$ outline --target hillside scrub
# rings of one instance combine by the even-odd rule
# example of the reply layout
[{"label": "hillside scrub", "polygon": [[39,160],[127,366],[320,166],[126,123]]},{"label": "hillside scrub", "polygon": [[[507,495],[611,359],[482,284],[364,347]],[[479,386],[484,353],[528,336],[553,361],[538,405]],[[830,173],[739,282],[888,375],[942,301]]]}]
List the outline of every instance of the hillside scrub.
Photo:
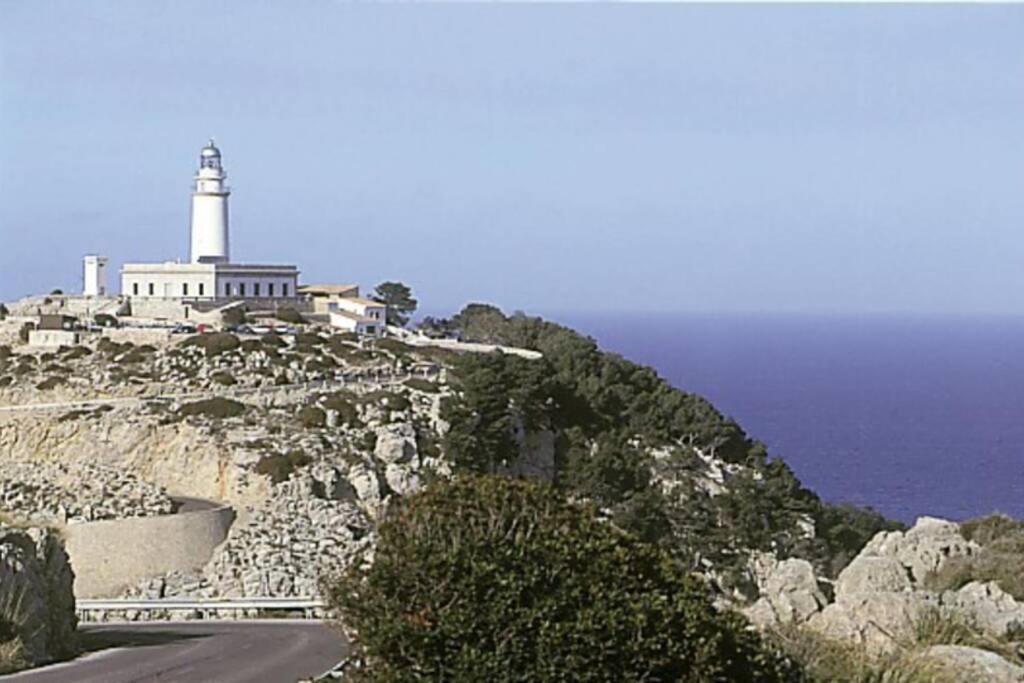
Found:
[{"label": "hillside scrub", "polygon": [[797,671],[762,643],[736,614],[714,610],[703,584],[666,552],[643,543],[596,518],[595,510],[569,503],[551,486],[496,477],[466,477],[439,482],[399,502],[382,524],[372,567],[356,566],[324,586],[329,601],[356,635],[356,647],[368,666],[355,672],[355,681],[449,680],[454,681],[679,681],[696,683],[799,680]]},{"label": "hillside scrub", "polygon": [[[780,557],[795,556],[811,560],[822,574],[834,576],[877,531],[900,528],[869,509],[828,505],[803,486],[781,459],[769,459],[764,445],[748,437],[736,422],[722,415],[707,399],[673,388],[652,369],[637,365],[615,354],[601,352],[593,340],[557,324],[519,314],[509,317],[495,307],[472,303],[447,323],[465,339],[532,349],[544,354],[538,361],[505,354],[462,354],[453,359],[451,384],[460,394],[443,402],[442,417],[451,424],[443,449],[459,471],[496,473],[519,455],[513,432],[518,424],[530,431],[550,428],[556,435],[556,484],[566,492],[586,498],[611,511],[617,522],[646,539],[667,543],[695,564],[710,559],[717,567],[740,573],[747,549],[774,550]],[[660,467],[670,467],[672,479],[685,479],[696,448],[706,455],[744,467],[723,494],[712,496],[695,486],[673,496],[651,485],[651,448],[672,448],[673,455]],[[804,532],[805,519],[815,525],[813,539]]]},{"label": "hillside scrub", "polygon": [[972,581],[994,581],[1005,591],[1018,600],[1024,601],[1024,521],[1015,520],[1003,515],[996,514],[961,523],[961,531],[966,539],[975,541],[981,545],[981,551],[969,557],[956,557],[944,562],[938,572],[929,576],[926,583],[933,590],[957,590]]},{"label": "hillside scrub", "polygon": [[204,416],[219,419],[223,419],[240,416],[246,411],[246,405],[235,400],[219,397],[215,397],[184,404],[179,408],[178,415],[183,417],[188,416]]},{"label": "hillside scrub", "polygon": [[305,318],[296,309],[289,307],[282,307],[276,310],[275,317],[279,320],[291,324],[302,324],[306,322]]},{"label": "hillside scrub", "polygon": [[312,458],[300,450],[296,449],[284,454],[263,456],[257,463],[256,468],[257,473],[269,476],[272,482],[276,484],[287,480],[291,474],[308,465],[312,462]]},{"label": "hillside scrub", "polygon": [[212,357],[230,351],[234,351],[240,347],[240,341],[236,335],[226,332],[215,332],[211,333],[204,333],[192,335],[182,342],[181,345],[187,347],[191,346],[203,349],[207,357]]}]

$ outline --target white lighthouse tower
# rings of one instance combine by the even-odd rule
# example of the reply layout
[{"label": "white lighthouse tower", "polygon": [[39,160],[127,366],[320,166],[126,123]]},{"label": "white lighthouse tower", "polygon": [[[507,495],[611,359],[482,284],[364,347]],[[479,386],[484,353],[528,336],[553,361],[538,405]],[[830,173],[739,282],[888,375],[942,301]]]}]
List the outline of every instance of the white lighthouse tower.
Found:
[{"label": "white lighthouse tower", "polygon": [[226,263],[230,261],[228,222],[228,198],[230,191],[225,183],[226,175],[222,166],[220,152],[212,139],[201,151],[199,168],[195,177],[195,183],[192,195],[191,226],[191,263]]}]

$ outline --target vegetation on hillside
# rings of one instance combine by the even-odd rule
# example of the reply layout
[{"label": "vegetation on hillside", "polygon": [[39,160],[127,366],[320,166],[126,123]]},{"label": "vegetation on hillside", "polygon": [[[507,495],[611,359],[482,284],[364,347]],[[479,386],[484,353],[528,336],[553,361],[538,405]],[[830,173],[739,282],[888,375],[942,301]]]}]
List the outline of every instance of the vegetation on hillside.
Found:
[{"label": "vegetation on hillside", "polygon": [[964,537],[981,545],[981,551],[973,556],[951,558],[943,564],[939,571],[928,578],[928,585],[935,590],[956,590],[972,581],[994,581],[1005,591],[1018,600],[1024,601],[1024,521],[1014,520],[1004,515],[995,514],[965,522],[960,526]]},{"label": "vegetation on hillside", "polygon": [[773,653],[736,615],[713,608],[704,584],[662,548],[646,544],[600,520],[592,509],[571,503],[550,486],[498,477],[465,477],[439,482],[400,502],[381,526],[373,564],[356,568],[324,585],[329,602],[344,614],[346,625],[357,633],[357,649],[369,666],[355,672],[354,681],[594,681],[768,682],[799,679],[795,668]]},{"label": "vegetation on hillside", "polygon": [[[736,422],[722,415],[707,400],[672,387],[651,368],[637,365],[615,354],[601,352],[594,341],[565,327],[521,314],[507,316],[493,306],[471,304],[450,320],[439,323],[447,332],[469,340],[533,349],[543,353],[543,360],[531,361],[507,354],[464,354],[455,361],[454,381],[462,397],[445,402],[444,416],[453,426],[445,438],[445,451],[460,471],[479,473],[497,472],[519,454],[514,435],[517,426],[532,431],[550,428],[556,435],[556,485],[566,492],[594,501],[624,528],[647,540],[666,544],[696,567],[709,563],[726,572],[746,562],[741,549],[775,550],[779,555],[810,558],[822,572],[833,576],[879,530],[899,527],[870,510],[826,504],[801,484],[782,459],[769,459],[764,445],[749,438]],[[652,474],[661,471],[682,482],[695,476],[698,452],[743,467],[723,494],[711,495],[696,485],[667,492],[652,484]],[[667,455],[655,462],[651,454],[654,449],[668,449]],[[806,522],[814,523],[813,539],[806,533]]]}]

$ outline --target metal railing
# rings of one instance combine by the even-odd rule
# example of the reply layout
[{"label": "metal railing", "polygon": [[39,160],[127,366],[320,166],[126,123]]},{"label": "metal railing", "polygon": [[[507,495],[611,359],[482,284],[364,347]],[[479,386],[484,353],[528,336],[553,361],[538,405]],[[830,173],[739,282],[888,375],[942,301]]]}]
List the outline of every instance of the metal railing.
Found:
[{"label": "metal railing", "polygon": [[110,599],[76,599],[76,612],[83,621],[91,621],[90,617],[112,612],[158,612],[167,613],[169,619],[175,613],[189,613],[210,616],[223,612],[230,612],[233,618],[258,618],[260,614],[270,611],[288,611],[301,612],[304,618],[319,618],[327,607],[322,599],[307,597],[248,597],[246,598],[166,598],[154,599],[132,598]]}]

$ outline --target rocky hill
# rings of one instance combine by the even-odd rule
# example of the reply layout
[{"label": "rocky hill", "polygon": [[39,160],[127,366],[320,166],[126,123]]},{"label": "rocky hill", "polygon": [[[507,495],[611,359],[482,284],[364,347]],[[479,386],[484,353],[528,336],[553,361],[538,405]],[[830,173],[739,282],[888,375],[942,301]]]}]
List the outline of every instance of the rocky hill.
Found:
[{"label": "rocky hill", "polygon": [[[1019,605],[998,581],[977,581],[967,569],[959,586],[932,587],[951,558],[970,558],[980,549],[954,525],[925,520],[909,532],[869,510],[827,504],[802,486],[786,465],[705,400],[667,385],[654,371],[598,349],[594,342],[558,324],[472,305],[449,321],[431,321],[434,331],[459,333],[463,339],[538,351],[540,358],[411,346],[390,338],[371,344],[310,326],[294,336],[237,337],[223,333],[196,335],[153,347],[111,342],[41,354],[0,346],[0,406],[20,406],[0,413],[0,472],[0,505],[23,517],[66,520],[165,514],[172,494],[228,501],[239,513],[227,539],[201,571],[150,577],[126,592],[146,596],[307,596],[319,593],[321,581],[361,558],[372,558],[376,527],[392,501],[441,478],[464,472],[541,478],[576,499],[594,502],[608,523],[669,550],[706,579],[721,606],[741,608],[759,628],[780,634],[792,648],[818,637],[878,653],[921,650],[915,635],[935,613],[969,621],[978,638],[929,645],[972,649],[994,639],[988,650],[1012,676],[1020,658],[1013,651]],[[984,653],[938,649],[929,656],[987,665]],[[61,482],[89,481],[77,489]]]}]

